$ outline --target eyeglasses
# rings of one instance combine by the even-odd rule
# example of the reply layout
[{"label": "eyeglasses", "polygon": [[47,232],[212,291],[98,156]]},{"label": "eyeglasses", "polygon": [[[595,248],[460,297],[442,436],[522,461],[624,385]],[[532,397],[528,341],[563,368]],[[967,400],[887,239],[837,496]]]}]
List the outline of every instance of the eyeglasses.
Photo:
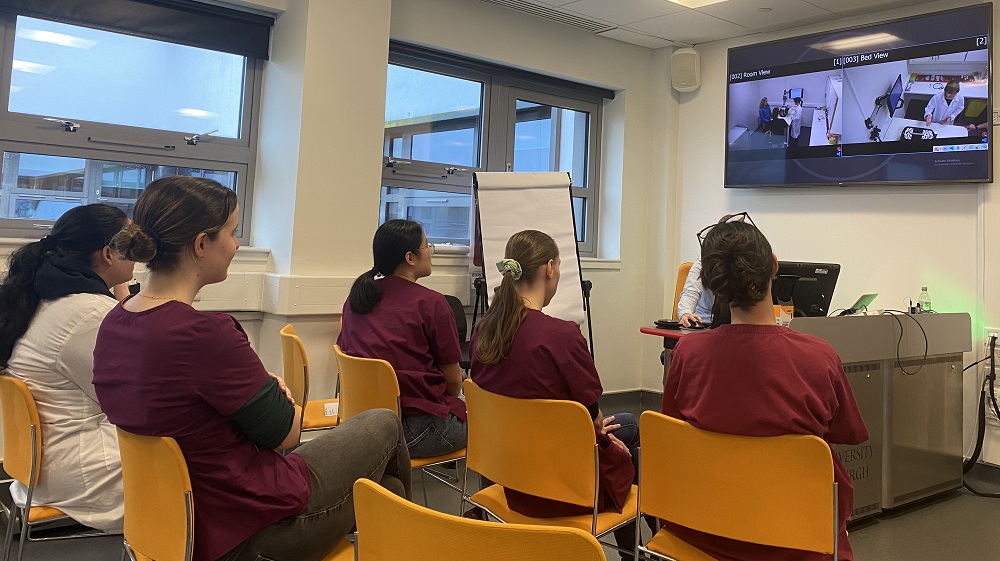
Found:
[{"label": "eyeglasses", "polygon": [[752,219],[747,212],[740,212],[742,213],[730,214],[722,217],[717,223],[707,226],[698,232],[696,235],[700,245],[703,244],[706,237],[711,229],[720,224],[731,222],[742,222],[749,220],[750,224],[757,228]]},{"label": "eyeglasses", "polygon": [[428,242],[425,246],[421,246],[417,248],[418,250],[426,248],[428,249],[430,254],[433,255],[435,254],[435,245]]}]

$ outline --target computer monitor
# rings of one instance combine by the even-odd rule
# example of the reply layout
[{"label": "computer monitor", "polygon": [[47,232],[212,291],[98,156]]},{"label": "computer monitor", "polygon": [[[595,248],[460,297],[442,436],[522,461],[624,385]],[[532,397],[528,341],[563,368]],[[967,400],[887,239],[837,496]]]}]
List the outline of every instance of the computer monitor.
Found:
[{"label": "computer monitor", "polygon": [[903,90],[901,75],[898,75],[888,95],[887,104],[890,116],[891,117],[893,116],[896,109],[899,108],[899,104]]},{"label": "computer monitor", "polygon": [[792,303],[794,307],[794,313],[795,317],[809,316],[822,317],[827,315],[834,290],[839,274],[840,264],[795,262],[779,261],[779,266],[777,277],[772,283],[772,301],[776,306],[779,302],[779,290],[784,283],[778,282],[779,278],[797,277],[792,288]]},{"label": "computer monitor", "polygon": [[803,88],[789,88],[789,98],[793,100],[797,98],[803,98]]}]

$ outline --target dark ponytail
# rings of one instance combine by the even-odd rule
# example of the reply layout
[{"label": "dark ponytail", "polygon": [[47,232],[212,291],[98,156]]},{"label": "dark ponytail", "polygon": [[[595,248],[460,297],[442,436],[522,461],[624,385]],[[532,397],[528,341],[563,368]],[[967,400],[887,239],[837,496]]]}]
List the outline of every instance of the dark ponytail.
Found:
[{"label": "dark ponytail", "polygon": [[517,287],[523,284],[530,284],[535,281],[541,267],[559,257],[558,246],[550,236],[537,230],[525,230],[515,234],[508,240],[505,250],[505,259],[497,264],[502,273],[502,280],[489,308],[476,328],[476,352],[478,360],[486,364],[497,364],[506,358],[516,334],[527,313],[527,309]]},{"label": "dark ponytail", "polygon": [[93,254],[107,246],[127,222],[127,215],[119,208],[105,204],[93,204],[71,208],[53,226],[50,234],[38,241],[28,243],[18,249],[9,257],[7,274],[0,286],[0,364],[7,365],[15,345],[27,330],[41,302],[41,298],[34,288],[36,272],[49,255],[58,254],[75,257],[88,265],[92,263]]},{"label": "dark ponytail", "polygon": [[701,278],[703,285],[713,292],[717,300],[728,302],[730,306],[747,310],[765,298],[770,298],[770,284],[773,272],[773,256],[772,249],[767,239],[754,225],[743,222],[725,222],[714,226],[706,236],[702,245],[701,262]]},{"label": "dark ponytail", "polygon": [[394,219],[382,224],[377,230],[373,239],[373,249],[374,267],[357,278],[351,288],[348,301],[352,312],[359,314],[369,314],[382,299],[382,291],[375,279],[378,275],[387,276],[392,275],[400,264],[404,262],[407,253],[418,253],[423,235],[421,224],[410,220]]}]

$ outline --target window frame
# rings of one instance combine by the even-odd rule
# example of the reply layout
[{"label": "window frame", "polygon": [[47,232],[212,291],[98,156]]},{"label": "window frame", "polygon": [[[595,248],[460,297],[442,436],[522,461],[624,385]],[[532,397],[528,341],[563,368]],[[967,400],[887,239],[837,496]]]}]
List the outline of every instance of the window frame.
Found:
[{"label": "window frame", "polygon": [[[241,213],[237,236],[243,244],[249,244],[254,172],[256,166],[261,88],[264,60],[245,57],[244,77],[239,138],[205,137],[195,145],[189,145],[183,137],[190,134],[199,134],[206,131],[182,132],[80,120],[70,115],[51,115],[39,116],[9,111],[10,94],[17,15],[0,12],[0,153],[5,151],[151,165],[162,165],[236,172],[236,192]],[[21,238],[36,238],[51,228],[55,220],[30,220],[0,217],[0,237]],[[64,118],[79,124],[78,132],[67,132],[57,124],[41,121],[46,116]],[[85,192],[86,204],[100,201],[100,195]],[[12,193],[2,192],[0,205],[6,205]]]},{"label": "window frame", "polygon": [[[478,171],[508,171],[512,169],[516,118],[516,100],[520,99],[588,113],[586,185],[571,187],[571,197],[584,199],[585,211],[583,241],[576,244],[581,257],[597,257],[601,175],[600,164],[604,99],[614,98],[613,92],[581,84],[400,43],[392,41],[387,64],[463,79],[478,81],[483,85],[480,142],[480,166],[473,167],[386,157],[387,147],[384,143],[381,183],[379,187],[404,187],[472,195],[472,173]],[[384,211],[380,202],[380,220]]]}]

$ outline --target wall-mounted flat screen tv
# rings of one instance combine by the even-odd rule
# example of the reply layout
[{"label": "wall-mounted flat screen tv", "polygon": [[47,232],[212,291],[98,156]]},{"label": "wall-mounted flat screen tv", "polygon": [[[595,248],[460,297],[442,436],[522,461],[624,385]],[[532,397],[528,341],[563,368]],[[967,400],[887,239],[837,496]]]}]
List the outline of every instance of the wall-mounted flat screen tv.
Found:
[{"label": "wall-mounted flat screen tv", "polygon": [[728,58],[727,131],[725,187],[737,187],[991,182],[992,166],[990,68],[992,7],[989,3],[854,28],[729,49]]}]

